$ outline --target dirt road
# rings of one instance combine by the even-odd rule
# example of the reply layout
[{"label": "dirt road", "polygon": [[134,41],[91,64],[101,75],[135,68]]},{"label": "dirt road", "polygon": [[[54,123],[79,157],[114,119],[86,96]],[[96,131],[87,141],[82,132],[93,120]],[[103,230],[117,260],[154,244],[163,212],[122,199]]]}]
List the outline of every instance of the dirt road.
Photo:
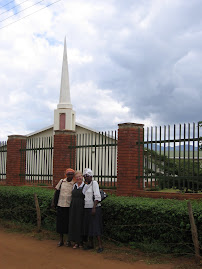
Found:
[{"label": "dirt road", "polygon": [[9,233],[0,229],[0,268],[3,269],[47,269],[86,269],[114,269],[112,268],[120,269],[172,269],[174,265],[170,264],[157,264],[147,265],[144,261],[140,260],[133,263],[128,263],[116,260],[112,260],[106,259],[104,253],[98,254],[94,252],[90,252],[79,249],[75,249],[64,247],[56,248],[56,240],[46,240],[40,241],[36,239],[22,234]]}]

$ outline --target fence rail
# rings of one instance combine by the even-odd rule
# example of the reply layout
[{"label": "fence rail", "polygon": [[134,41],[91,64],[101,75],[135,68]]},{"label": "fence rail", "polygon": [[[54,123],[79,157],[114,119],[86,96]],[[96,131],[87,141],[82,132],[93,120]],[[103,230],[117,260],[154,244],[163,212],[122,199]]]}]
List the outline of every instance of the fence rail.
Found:
[{"label": "fence rail", "polygon": [[[139,171],[139,175],[143,174],[143,183],[146,188],[152,188],[156,187],[165,188],[169,188],[186,189],[186,191],[197,191],[202,189],[202,151],[200,151],[201,136],[200,135],[200,128],[199,124],[189,124],[179,124],[179,126],[174,125],[171,129],[170,125],[162,127],[148,128],[144,128],[144,141],[138,141],[139,147],[143,147],[143,153],[144,171]],[[141,175],[138,180],[142,180]]]},{"label": "fence rail", "polygon": [[76,146],[74,146],[73,141],[70,147],[72,160],[74,160],[74,155],[76,152],[76,170],[80,170],[82,171],[87,167],[92,169],[94,173],[94,178],[98,181],[101,186],[112,187],[116,187],[117,183],[117,134],[116,130],[111,132],[90,133],[82,134],[78,134],[76,137]]},{"label": "fence rail", "polygon": [[[26,168],[26,174],[20,173],[21,178],[25,178],[26,182],[29,183],[48,184],[52,184],[53,174],[53,137],[44,137],[40,138],[33,138],[27,139],[26,148],[21,147],[21,165],[23,166],[25,162]],[[24,170],[22,166],[22,171]]]},{"label": "fence rail", "polygon": [[5,181],[6,177],[6,169],[7,153],[7,142],[5,141],[0,141],[0,181]]}]

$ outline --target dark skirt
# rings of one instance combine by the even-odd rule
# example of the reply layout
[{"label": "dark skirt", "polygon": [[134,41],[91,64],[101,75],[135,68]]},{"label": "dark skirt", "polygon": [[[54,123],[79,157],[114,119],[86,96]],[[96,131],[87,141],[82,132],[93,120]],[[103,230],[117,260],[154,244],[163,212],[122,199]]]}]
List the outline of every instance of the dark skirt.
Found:
[{"label": "dark skirt", "polygon": [[96,212],[94,216],[92,214],[92,208],[85,208],[84,211],[84,236],[91,236],[89,237],[96,236],[101,236],[103,232],[102,217],[102,211],[101,207],[96,207]]},{"label": "dark skirt", "polygon": [[56,228],[56,232],[62,234],[68,234],[69,222],[69,207],[57,207],[57,213]]},{"label": "dark skirt", "polygon": [[69,219],[69,232],[68,237],[69,241],[73,241],[77,243],[81,243],[83,240],[83,226],[84,206],[84,196],[82,192],[82,188],[77,189],[75,188],[72,192],[72,199],[70,208]]}]

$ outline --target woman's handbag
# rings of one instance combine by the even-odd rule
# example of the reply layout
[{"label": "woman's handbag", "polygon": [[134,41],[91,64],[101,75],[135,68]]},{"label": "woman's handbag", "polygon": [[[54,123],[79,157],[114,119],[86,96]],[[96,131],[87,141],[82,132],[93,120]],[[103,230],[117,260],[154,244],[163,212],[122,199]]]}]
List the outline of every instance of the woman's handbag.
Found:
[{"label": "woman's handbag", "polygon": [[[101,202],[106,198],[109,196],[101,189],[99,189],[100,191],[101,199],[100,203]],[[95,198],[94,195],[94,190],[93,192],[93,202]],[[92,182],[92,190],[93,188],[93,180]]]},{"label": "woman's handbag", "polygon": [[101,201],[101,202],[106,198],[109,196],[101,189],[100,188]]},{"label": "woman's handbag", "polygon": [[52,206],[56,208],[57,206],[60,194],[61,184],[62,186],[62,180],[58,190],[55,190],[54,196],[52,200]]}]

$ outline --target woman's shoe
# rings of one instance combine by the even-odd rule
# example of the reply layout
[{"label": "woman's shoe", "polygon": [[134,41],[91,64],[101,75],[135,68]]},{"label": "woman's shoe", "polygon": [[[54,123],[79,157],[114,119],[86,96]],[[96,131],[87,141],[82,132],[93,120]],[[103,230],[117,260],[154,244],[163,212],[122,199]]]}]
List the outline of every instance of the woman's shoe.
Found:
[{"label": "woman's shoe", "polygon": [[99,253],[103,252],[103,248],[98,248],[97,253]]},{"label": "woman's shoe", "polygon": [[79,245],[77,244],[76,243],[73,247],[73,249],[75,249],[79,248]]},{"label": "woman's shoe", "polygon": [[65,243],[60,241],[57,245],[59,247],[63,246],[64,244]]},{"label": "woman's shoe", "polygon": [[66,244],[67,247],[71,247],[72,246],[70,241],[67,241]]}]

